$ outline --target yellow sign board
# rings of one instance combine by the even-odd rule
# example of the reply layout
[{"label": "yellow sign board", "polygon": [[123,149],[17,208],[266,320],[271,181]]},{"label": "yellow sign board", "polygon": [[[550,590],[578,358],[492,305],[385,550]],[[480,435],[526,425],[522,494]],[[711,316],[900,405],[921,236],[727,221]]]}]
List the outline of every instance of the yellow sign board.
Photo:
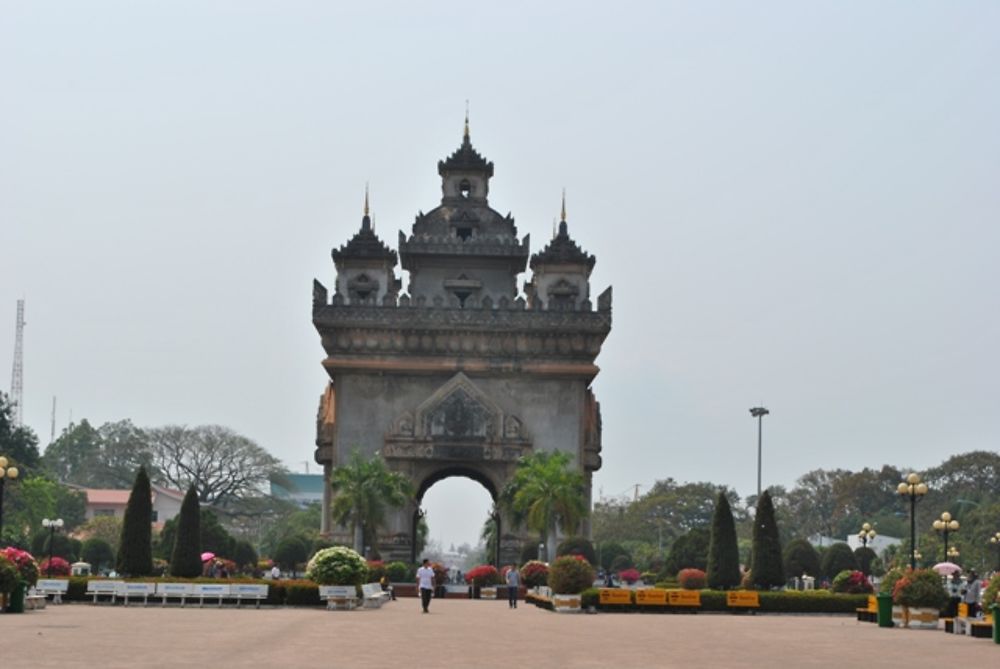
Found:
[{"label": "yellow sign board", "polygon": [[599,604],[627,605],[631,603],[630,590],[618,588],[599,588]]},{"label": "yellow sign board", "polygon": [[668,601],[671,606],[680,606],[701,607],[700,595],[700,591],[694,590],[668,590]]},{"label": "yellow sign board", "polygon": [[727,607],[759,608],[759,594],[754,591],[731,591],[727,593]]},{"label": "yellow sign board", "polygon": [[666,605],[668,596],[666,590],[655,588],[643,588],[636,590],[636,603],[639,605]]}]

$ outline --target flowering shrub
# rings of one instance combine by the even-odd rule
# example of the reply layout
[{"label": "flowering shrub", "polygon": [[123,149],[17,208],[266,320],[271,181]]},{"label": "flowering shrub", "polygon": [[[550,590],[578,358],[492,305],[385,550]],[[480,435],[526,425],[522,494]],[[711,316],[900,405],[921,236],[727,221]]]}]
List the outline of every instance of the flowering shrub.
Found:
[{"label": "flowering shrub", "polygon": [[990,612],[990,606],[997,603],[1000,603],[1000,572],[991,579],[983,595],[982,602],[982,608],[985,614],[986,613]]},{"label": "flowering shrub", "polygon": [[386,565],[386,574],[391,582],[399,583],[413,580],[413,571],[411,567],[405,563],[396,561],[398,562],[392,562]]},{"label": "flowering shrub", "polygon": [[893,602],[899,605],[912,607],[943,608],[948,600],[948,594],[943,585],[940,577],[935,571],[927,569],[919,569],[914,571],[909,569],[895,584],[893,591]]},{"label": "flowering shrub", "polygon": [[555,594],[578,594],[593,585],[595,574],[593,567],[584,559],[573,556],[564,556],[556,559],[549,569],[548,584]]},{"label": "flowering shrub", "polygon": [[467,583],[472,584],[474,580],[476,585],[485,586],[493,586],[499,584],[500,578],[498,570],[493,565],[479,565],[465,573],[465,579]]},{"label": "flowering shrub", "polygon": [[4,594],[12,592],[16,585],[19,579],[19,575],[18,570],[14,563],[0,553],[0,594]]},{"label": "flowering shrub", "polygon": [[447,582],[450,570],[441,563],[432,561],[431,566],[435,574],[435,585],[440,586],[445,585]]},{"label": "flowering shrub", "polygon": [[620,571],[618,575],[620,579],[630,585],[634,584],[634,583],[640,579],[640,574],[638,570],[633,568],[631,568]]},{"label": "flowering shrub", "polygon": [[39,576],[39,568],[34,558],[29,552],[13,547],[9,547],[4,549],[0,550],[0,554],[12,563],[16,568],[20,577],[29,587],[35,585]]},{"label": "flowering shrub", "polygon": [[522,583],[527,587],[532,588],[548,584],[548,579],[549,569],[546,564],[537,560],[532,560],[525,563],[520,572]]},{"label": "flowering shrub", "polygon": [[308,563],[306,571],[307,578],[320,585],[360,585],[367,575],[367,565],[363,557],[352,549],[341,546],[336,546],[319,550]]},{"label": "flowering shrub", "polygon": [[898,580],[903,577],[904,571],[898,568],[894,568],[887,572],[880,582],[879,592],[883,594],[893,594],[895,586]]},{"label": "flowering shrub", "polygon": [[700,590],[706,588],[706,574],[703,570],[691,568],[683,569],[678,572],[678,581],[681,588],[688,590]]},{"label": "flowering shrub", "polygon": [[873,592],[873,588],[871,584],[861,571],[844,570],[837,574],[832,583],[831,587],[831,591],[836,593],[859,594],[868,594]]},{"label": "flowering shrub", "polygon": [[259,559],[257,563],[257,569],[261,571],[270,571],[274,565],[273,560],[264,558],[266,559]]},{"label": "flowering shrub", "polygon": [[70,575],[70,565],[65,559],[58,557],[53,557],[51,561],[51,569],[48,558],[42,561],[38,568],[41,574],[48,576],[66,576]]},{"label": "flowering shrub", "polygon": [[376,582],[380,582],[383,577],[386,576],[386,570],[385,563],[380,560],[370,560],[367,562],[368,574],[367,579],[369,583]]}]

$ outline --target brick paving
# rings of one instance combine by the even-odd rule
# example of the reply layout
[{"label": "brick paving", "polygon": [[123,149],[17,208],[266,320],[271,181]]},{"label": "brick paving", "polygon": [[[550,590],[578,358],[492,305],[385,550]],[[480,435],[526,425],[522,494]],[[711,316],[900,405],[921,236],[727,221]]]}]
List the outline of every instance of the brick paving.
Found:
[{"label": "brick paving", "polygon": [[547,612],[522,603],[516,611],[499,601],[434,600],[429,615],[421,615],[417,599],[401,599],[377,609],[348,612],[298,608],[186,608],[66,604],[20,615],[0,615],[0,666],[4,669],[65,667],[303,667],[511,668],[612,667],[781,667],[787,669],[802,667],[978,667],[1000,666],[1000,646],[987,639],[975,639],[931,631],[885,629],[844,616],[699,614],[695,615],[628,614],[566,615]]}]

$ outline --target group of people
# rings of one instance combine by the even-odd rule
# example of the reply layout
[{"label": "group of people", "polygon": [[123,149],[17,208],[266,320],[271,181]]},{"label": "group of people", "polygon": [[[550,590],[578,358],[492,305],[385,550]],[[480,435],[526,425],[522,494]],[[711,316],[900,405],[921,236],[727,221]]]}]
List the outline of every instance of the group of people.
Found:
[{"label": "group of people", "polygon": [[[417,585],[420,595],[423,613],[428,613],[430,602],[433,596],[435,585],[435,573],[431,565],[430,560],[425,558],[416,573]],[[519,571],[515,567],[511,567],[507,572],[505,578],[507,588],[509,608],[517,609],[518,594],[521,583]]]}]

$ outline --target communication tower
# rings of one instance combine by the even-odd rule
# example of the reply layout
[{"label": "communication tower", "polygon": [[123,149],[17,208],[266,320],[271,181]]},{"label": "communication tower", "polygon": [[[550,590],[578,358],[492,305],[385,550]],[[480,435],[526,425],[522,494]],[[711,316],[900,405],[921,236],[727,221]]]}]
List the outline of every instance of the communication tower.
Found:
[{"label": "communication tower", "polygon": [[17,302],[16,335],[10,397],[13,404],[12,418],[15,427],[21,426],[23,418],[22,408],[23,402],[23,332],[25,323],[24,318],[24,300],[20,298]]}]

